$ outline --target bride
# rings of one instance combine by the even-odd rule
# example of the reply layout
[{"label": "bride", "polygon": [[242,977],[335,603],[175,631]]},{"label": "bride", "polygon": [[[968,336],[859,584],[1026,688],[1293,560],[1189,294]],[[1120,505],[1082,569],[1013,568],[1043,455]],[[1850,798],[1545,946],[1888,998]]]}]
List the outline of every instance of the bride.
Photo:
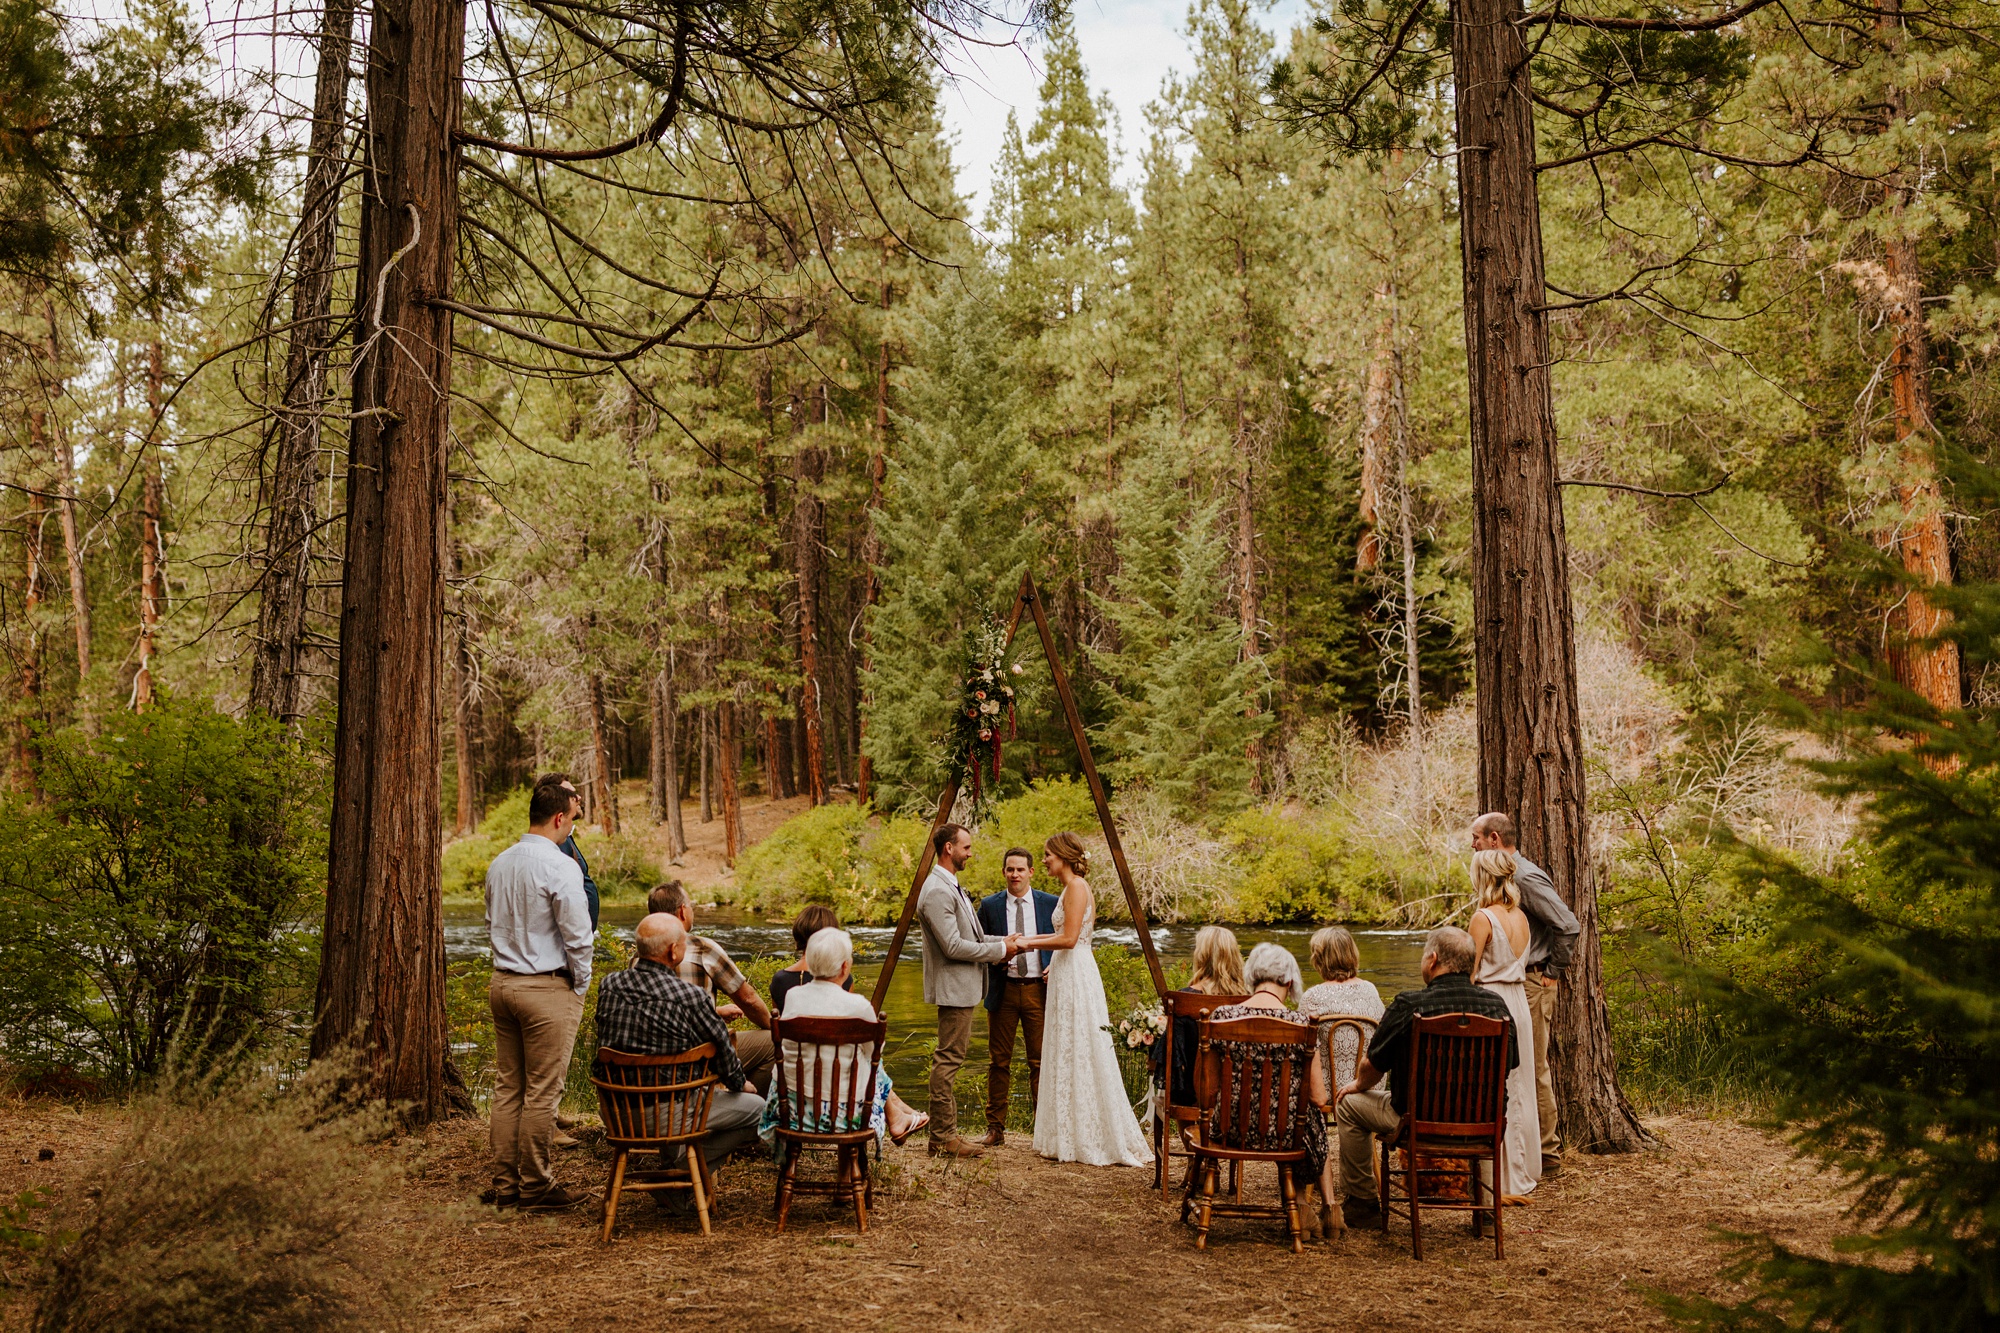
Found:
[{"label": "bride", "polygon": [[1086,879],[1087,855],[1076,835],[1064,831],[1046,840],[1043,868],[1062,888],[1053,917],[1053,934],[1021,939],[1022,950],[1056,950],[1047,986],[1041,1074],[1034,1132],[1034,1149],[1044,1157],[1097,1165],[1148,1165],[1154,1157],[1129,1103],[1110,1033],[1106,998],[1092,948],[1094,897]]}]

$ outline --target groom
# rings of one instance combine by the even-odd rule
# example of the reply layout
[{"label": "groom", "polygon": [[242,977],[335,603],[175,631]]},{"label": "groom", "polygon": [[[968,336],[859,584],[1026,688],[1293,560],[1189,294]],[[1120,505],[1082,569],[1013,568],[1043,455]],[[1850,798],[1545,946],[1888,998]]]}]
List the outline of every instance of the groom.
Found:
[{"label": "groom", "polygon": [[[1025,1040],[1032,1106],[1037,1098],[1043,1039],[1047,973],[1052,955],[1050,951],[1022,950],[1006,963],[989,965],[985,1004],[989,1014],[989,1055],[986,1147],[1003,1144],[1011,1084],[1011,1064],[1017,1025]],[[1053,915],[1058,897],[1031,887],[1033,856],[1026,848],[1013,847],[1003,856],[1003,877],[1007,888],[982,899],[977,916],[988,935],[1018,937],[1054,934]]]},{"label": "groom", "polygon": [[989,939],[981,927],[969,894],[961,887],[957,877],[971,857],[971,835],[964,827],[947,822],[932,835],[936,861],[920,893],[917,909],[924,933],[923,970],[925,1003],[937,1005],[938,1031],[929,1086],[929,1154],[977,1158],[984,1152],[958,1134],[954,1080],[969,1051],[974,1015],[986,986],[986,965],[1007,963],[1018,951],[1013,937]]}]

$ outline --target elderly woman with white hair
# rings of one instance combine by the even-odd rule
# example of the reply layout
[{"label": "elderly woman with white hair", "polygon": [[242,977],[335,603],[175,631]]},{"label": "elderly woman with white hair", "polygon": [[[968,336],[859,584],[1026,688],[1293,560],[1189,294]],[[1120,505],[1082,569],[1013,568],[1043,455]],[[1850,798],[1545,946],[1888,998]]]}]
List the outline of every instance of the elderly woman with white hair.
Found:
[{"label": "elderly woman with white hair", "polygon": [[[1211,1021],[1245,1018],[1275,1019],[1310,1028],[1313,1019],[1296,1008],[1303,998],[1302,974],[1294,956],[1279,944],[1264,942],[1253,947],[1244,963],[1244,977],[1252,992],[1243,1003],[1221,1007],[1211,1015]],[[1321,1115],[1308,1115],[1299,1128],[1308,1160],[1295,1169],[1308,1236],[1330,1233],[1335,1227],[1329,1200],[1333,1197],[1324,1121]],[[1309,1095],[1314,1106],[1324,1108],[1330,1100],[1330,1084],[1325,1063],[1324,1043],[1318,1043],[1309,1076]]]},{"label": "elderly woman with white hair", "polygon": [[[844,930],[829,926],[814,933],[807,942],[802,959],[805,972],[812,980],[789,988],[780,1017],[781,1023],[804,1018],[857,1018],[872,1021],[877,1017],[870,999],[847,990],[852,974],[853,938]],[[898,1146],[929,1121],[929,1116],[917,1113],[893,1093],[891,1080],[886,1068],[878,1071],[870,1109],[870,1126],[879,1137],[885,1134]],[[837,1048],[837,1087],[844,1088],[854,1061],[869,1059],[867,1049],[847,1044]],[[758,1134],[768,1142],[775,1136],[779,1106],[776,1080],[767,1100]],[[787,1038],[777,1054],[786,1071],[790,1070],[799,1045]],[[802,1095],[797,1089],[790,1090],[794,1099]]]}]

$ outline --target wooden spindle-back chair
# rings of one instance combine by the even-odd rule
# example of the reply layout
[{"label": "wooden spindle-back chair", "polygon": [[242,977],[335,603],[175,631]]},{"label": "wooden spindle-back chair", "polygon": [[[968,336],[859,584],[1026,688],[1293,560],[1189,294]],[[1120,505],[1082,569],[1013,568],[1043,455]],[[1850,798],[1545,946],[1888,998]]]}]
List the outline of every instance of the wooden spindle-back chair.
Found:
[{"label": "wooden spindle-back chair", "polygon": [[[1285,1221],[1294,1252],[1302,1250],[1303,1233],[1292,1167],[1309,1159],[1302,1142],[1309,1117],[1320,1117],[1311,1099],[1311,1069],[1319,1047],[1313,1027],[1275,1018],[1242,1017],[1201,1022],[1195,1075],[1197,1116],[1189,1192],[1183,1202],[1182,1221],[1194,1212],[1198,1249],[1205,1249],[1212,1217],[1259,1217]],[[1274,1205],[1242,1201],[1240,1187],[1233,1201],[1217,1203],[1215,1193],[1218,1173],[1225,1160],[1234,1168],[1252,1162],[1271,1162],[1278,1167],[1280,1202]]]},{"label": "wooden spindle-back chair", "polygon": [[[1479,1237],[1485,1215],[1491,1213],[1496,1259],[1504,1258],[1505,1132],[1507,1053],[1516,1038],[1510,1021],[1471,1014],[1445,1014],[1415,1019],[1399,1083],[1406,1107],[1393,1137],[1383,1143],[1380,1172],[1380,1205],[1386,1222],[1400,1202],[1410,1217],[1413,1257],[1422,1260],[1421,1207],[1473,1212],[1474,1235]],[[1426,1156],[1462,1159],[1468,1175],[1468,1201],[1448,1201],[1425,1196],[1423,1176],[1442,1173],[1423,1164]],[[1481,1160],[1492,1162],[1492,1202],[1482,1204],[1478,1166]],[[1405,1187],[1401,1200],[1394,1196],[1393,1184],[1400,1175]],[[1395,1154],[1407,1150],[1407,1166],[1396,1165]]]},{"label": "wooden spindle-back chair", "polygon": [[[1174,1074],[1177,1044],[1199,1046],[1199,1024],[1223,1006],[1243,1003],[1247,996],[1212,995],[1186,990],[1171,991],[1163,998],[1163,1012],[1167,1020],[1160,1077],[1155,1095],[1154,1138],[1156,1165],[1156,1184],[1165,1200],[1169,1185],[1171,1155],[1191,1159],[1190,1134],[1199,1117],[1193,1099],[1193,1087],[1176,1090]],[[1187,1182],[1193,1186],[1192,1168]]]},{"label": "wooden spindle-back chair", "polygon": [[[887,1025],[885,1019],[805,1017],[773,1020],[772,1037],[777,1056],[772,1095],[777,1098],[777,1141],[784,1158],[779,1174],[775,1204],[778,1232],[785,1229],[793,1196],[804,1193],[823,1194],[852,1202],[858,1231],[867,1231],[867,1212],[873,1201],[867,1150],[875,1135],[871,1120]],[[799,1181],[796,1174],[805,1150],[834,1150],[837,1168],[831,1181]]]},{"label": "wooden spindle-back chair", "polygon": [[[715,1087],[721,1082],[711,1067],[717,1048],[709,1042],[685,1052],[667,1056],[643,1056],[601,1047],[596,1054],[591,1081],[597,1092],[606,1143],[615,1151],[603,1209],[602,1240],[610,1240],[620,1196],[625,1189],[644,1192],[690,1189],[703,1235],[711,1234],[709,1208],[715,1192],[715,1178],[699,1142],[706,1136]],[[685,1146],[685,1166],[628,1172],[628,1158],[632,1152],[660,1152],[663,1159],[675,1146]]]}]

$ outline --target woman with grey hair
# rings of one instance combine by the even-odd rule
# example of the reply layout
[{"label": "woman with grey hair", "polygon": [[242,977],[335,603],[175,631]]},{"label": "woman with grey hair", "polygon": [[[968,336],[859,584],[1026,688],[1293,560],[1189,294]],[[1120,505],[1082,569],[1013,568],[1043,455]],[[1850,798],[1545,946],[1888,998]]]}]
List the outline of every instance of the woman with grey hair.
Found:
[{"label": "woman with grey hair", "polygon": [[[1303,996],[1301,972],[1295,956],[1278,944],[1267,942],[1256,945],[1245,960],[1244,975],[1253,992],[1243,1003],[1221,1007],[1210,1016],[1213,1023],[1240,1018],[1274,1019],[1310,1028],[1312,1019],[1295,1008]],[[1332,1194],[1324,1121],[1321,1115],[1308,1115],[1298,1129],[1308,1160],[1294,1169],[1307,1236],[1317,1237],[1333,1231]],[[1309,1077],[1309,1095],[1314,1107],[1326,1108],[1330,1099],[1323,1043],[1317,1043]]]}]

